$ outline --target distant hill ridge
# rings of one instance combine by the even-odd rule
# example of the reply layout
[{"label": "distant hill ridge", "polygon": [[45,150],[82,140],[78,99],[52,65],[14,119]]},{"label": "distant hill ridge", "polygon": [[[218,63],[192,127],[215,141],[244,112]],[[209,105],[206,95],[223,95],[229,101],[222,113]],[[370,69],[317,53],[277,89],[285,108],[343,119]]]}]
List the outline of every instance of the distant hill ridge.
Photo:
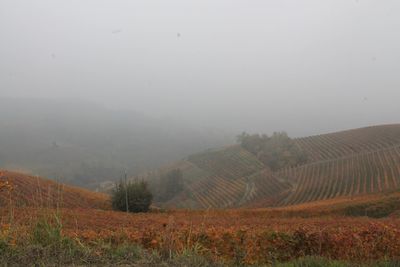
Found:
[{"label": "distant hill ridge", "polygon": [[308,159],[306,163],[295,167],[285,168],[273,172],[253,155],[238,145],[207,151],[193,155],[181,161],[149,174],[147,178],[151,179],[159,173],[169,169],[178,168],[182,169],[185,187],[183,191],[167,202],[159,204],[166,207],[203,209],[208,208],[267,207],[296,205],[316,201],[332,199],[340,197],[351,197],[380,192],[389,192],[400,188],[400,124],[373,126],[294,139],[295,144],[307,153]]}]

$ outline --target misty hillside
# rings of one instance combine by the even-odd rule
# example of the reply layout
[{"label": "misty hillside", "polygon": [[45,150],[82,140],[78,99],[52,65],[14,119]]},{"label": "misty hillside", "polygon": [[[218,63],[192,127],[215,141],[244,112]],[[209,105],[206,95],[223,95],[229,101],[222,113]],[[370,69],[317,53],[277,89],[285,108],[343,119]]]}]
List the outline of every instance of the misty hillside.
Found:
[{"label": "misty hillside", "polygon": [[0,102],[0,168],[12,169],[57,179],[63,182],[91,188],[96,188],[101,182],[119,179],[125,170],[131,175],[139,173],[179,159],[193,152],[215,146],[223,145],[228,142],[222,134],[195,128],[172,121],[154,119],[128,110],[111,110],[99,105],[88,102],[76,100],[30,99],[24,99],[2,98]]},{"label": "misty hillside", "polygon": [[[191,155],[183,160],[159,170],[148,174],[149,181],[165,177],[164,173],[169,173],[173,170],[180,170],[182,174],[183,186],[179,192],[164,201],[160,201],[162,206],[180,208],[194,208],[198,209],[213,208],[257,207],[286,206],[338,198],[351,198],[364,195],[389,192],[400,189],[400,124],[368,127],[307,137],[291,139],[293,147],[304,153],[304,160],[276,168],[270,165],[259,154],[254,154],[241,144],[225,147]],[[285,149],[282,154],[287,158],[289,150]]]}]

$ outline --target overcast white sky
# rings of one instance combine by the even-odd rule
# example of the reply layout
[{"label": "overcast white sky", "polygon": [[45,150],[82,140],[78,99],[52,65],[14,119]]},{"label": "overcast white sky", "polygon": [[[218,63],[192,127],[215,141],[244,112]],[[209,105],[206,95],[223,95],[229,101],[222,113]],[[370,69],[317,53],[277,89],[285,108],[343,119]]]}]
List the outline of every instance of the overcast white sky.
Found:
[{"label": "overcast white sky", "polygon": [[129,108],[157,117],[170,117],[191,122],[201,126],[215,126],[234,131],[261,131],[286,130],[293,135],[303,135],[376,124],[399,122],[400,108],[400,1],[334,0],[289,0],[201,0],[197,1],[179,0],[126,0],[34,0],[0,0],[0,96],[45,97],[62,97],[87,99],[113,107]]}]

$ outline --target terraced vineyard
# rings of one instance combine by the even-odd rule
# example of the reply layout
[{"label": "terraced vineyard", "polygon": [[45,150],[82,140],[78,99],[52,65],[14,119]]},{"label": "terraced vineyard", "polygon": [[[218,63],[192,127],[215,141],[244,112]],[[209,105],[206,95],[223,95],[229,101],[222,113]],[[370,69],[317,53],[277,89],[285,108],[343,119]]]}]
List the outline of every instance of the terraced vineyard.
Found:
[{"label": "terraced vineyard", "polygon": [[319,200],[323,200],[333,198],[340,196],[351,196],[355,195],[388,191],[399,188],[400,182],[400,149],[398,146],[392,148],[371,152],[363,153],[348,157],[329,161],[325,161],[318,163],[308,164],[294,169],[281,171],[277,175],[291,181],[296,185],[291,195],[279,204],[290,205]]},{"label": "terraced vineyard", "polygon": [[400,144],[400,126],[396,124],[397,125],[374,126],[344,131],[340,132],[300,138],[295,139],[296,144],[307,153],[309,162],[314,162],[318,161],[334,159],[360,153],[374,151],[391,147]]},{"label": "terraced vineyard", "polygon": [[220,150],[216,151],[212,151],[194,155],[189,157],[188,160],[199,167],[215,175],[229,179],[234,179],[244,177],[252,174],[265,168],[263,164],[253,155],[249,152],[237,145]]},{"label": "terraced vineyard", "polygon": [[258,206],[268,206],[283,198],[286,194],[291,188],[291,184],[285,181],[283,181],[268,169],[265,169],[246,178],[247,183],[247,187],[248,187],[244,196],[239,204],[243,205],[243,204],[251,202],[257,203]]},{"label": "terraced vineyard", "polygon": [[167,203],[168,207],[189,208],[213,208],[285,206],[330,199],[345,196],[349,197],[380,192],[387,192],[400,188],[400,125],[384,125],[350,130],[339,132],[295,139],[296,144],[308,154],[308,163],[299,166],[283,169],[273,172],[252,154],[237,145],[217,150],[208,151],[190,156],[185,160],[179,163],[184,174],[185,188],[183,192]]},{"label": "terraced vineyard", "polygon": [[200,181],[200,182],[190,186],[190,190],[196,199],[201,205],[204,208],[214,207],[225,208],[234,206],[242,197],[245,190],[246,184],[244,179],[238,179],[233,181],[228,179],[215,176],[208,179]]}]

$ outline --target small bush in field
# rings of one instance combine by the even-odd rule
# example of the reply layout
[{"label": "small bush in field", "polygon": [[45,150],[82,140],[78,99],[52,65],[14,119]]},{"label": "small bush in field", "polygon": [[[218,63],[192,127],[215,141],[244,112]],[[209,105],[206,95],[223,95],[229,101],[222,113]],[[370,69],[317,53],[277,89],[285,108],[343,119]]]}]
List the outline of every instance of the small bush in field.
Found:
[{"label": "small bush in field", "polygon": [[121,181],[115,185],[116,186],[112,194],[112,205],[113,209],[122,211],[137,212],[147,212],[151,204],[153,196],[149,190],[146,182],[142,181],[138,182],[129,182],[125,183]]}]

